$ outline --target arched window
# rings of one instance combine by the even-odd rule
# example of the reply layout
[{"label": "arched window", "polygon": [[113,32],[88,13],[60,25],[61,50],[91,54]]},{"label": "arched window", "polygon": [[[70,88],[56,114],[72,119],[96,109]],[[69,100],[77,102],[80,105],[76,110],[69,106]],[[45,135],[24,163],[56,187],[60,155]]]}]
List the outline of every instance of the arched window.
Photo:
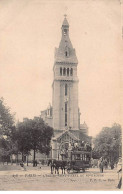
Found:
[{"label": "arched window", "polygon": [[68,88],[67,84],[65,84],[65,96],[67,96],[67,92]]},{"label": "arched window", "polygon": [[71,77],[73,74],[73,68],[71,68],[70,73]]},{"label": "arched window", "polygon": [[62,67],[60,67],[60,74],[62,77]]},{"label": "arched window", "polygon": [[65,57],[69,57],[69,49],[67,45],[65,48]]},{"label": "arched window", "polygon": [[68,35],[67,34],[67,29],[64,29],[64,36]]},{"label": "arched window", "polygon": [[66,68],[64,68],[63,71],[63,75],[66,75]]},{"label": "arched window", "polygon": [[67,68],[67,76],[69,76],[69,68]]}]

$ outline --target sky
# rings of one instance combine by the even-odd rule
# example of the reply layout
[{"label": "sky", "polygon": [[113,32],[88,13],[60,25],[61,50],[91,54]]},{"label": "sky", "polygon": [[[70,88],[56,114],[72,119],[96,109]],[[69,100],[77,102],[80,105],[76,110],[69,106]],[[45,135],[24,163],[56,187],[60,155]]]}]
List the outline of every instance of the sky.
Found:
[{"label": "sky", "polygon": [[25,117],[32,118],[40,115],[40,111],[46,109],[50,101],[52,105],[52,88],[53,76],[54,54],[55,47],[58,47],[61,39],[61,26],[64,18],[64,14],[67,14],[67,18],[70,26],[70,39],[75,49],[78,60],[79,96],[79,106],[81,114],[81,123],[86,122],[89,128],[89,135],[94,136],[98,134],[103,127],[107,126],[111,127],[114,122],[122,124],[123,114],[122,116],[123,87],[122,83],[123,63],[122,15],[122,5],[120,0],[89,0],[69,1],[27,0],[0,0],[0,97],[2,96],[5,100],[6,104],[11,108],[11,112],[16,112],[16,120],[21,120]]}]

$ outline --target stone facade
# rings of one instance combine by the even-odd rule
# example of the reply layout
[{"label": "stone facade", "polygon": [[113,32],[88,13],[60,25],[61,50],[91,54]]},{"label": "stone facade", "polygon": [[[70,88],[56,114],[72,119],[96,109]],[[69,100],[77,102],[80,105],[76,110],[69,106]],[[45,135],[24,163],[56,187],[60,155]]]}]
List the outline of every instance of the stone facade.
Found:
[{"label": "stone facade", "polygon": [[47,124],[51,127],[53,126],[53,120],[52,113],[53,109],[52,111],[52,107],[49,103],[49,105],[46,110],[42,111],[41,112],[41,117],[45,122]]},{"label": "stone facade", "polygon": [[58,48],[55,49],[55,60],[53,70],[54,74],[54,78],[52,86],[53,88],[53,96],[52,100],[53,108],[53,126],[54,130],[57,129],[61,129],[61,130],[69,128],[75,129],[79,129],[78,122],[78,86],[77,67],[78,61],[75,53],[75,49],[73,47],[69,38],[69,25],[66,18],[65,18],[61,28],[62,32],[62,36],[61,41]]},{"label": "stone facade", "polygon": [[65,16],[61,29],[62,37],[58,48],[55,49],[55,59],[54,63],[53,70],[54,77],[52,87],[52,107],[50,104],[47,109],[43,111],[41,111],[41,116],[46,123],[54,129],[54,136],[52,139],[52,146],[51,157],[56,159],[60,159],[61,157],[61,147],[63,148],[66,144],[79,142],[80,141],[84,139],[86,141],[90,142],[90,138],[86,135],[88,135],[88,128],[85,122],[82,124],[80,124],[80,113],[78,105],[78,84],[79,82],[77,74],[77,69],[78,61],[76,55],[75,49],[73,47],[69,37],[69,25],[67,20]]},{"label": "stone facade", "polygon": [[61,131],[63,132],[56,135],[55,136],[52,140],[52,149],[51,153],[52,159],[57,159],[61,160],[66,159],[64,160],[69,159],[70,159],[69,156],[69,150],[71,149],[71,145],[73,144],[77,144],[81,142],[84,142],[89,144],[90,146],[91,144],[91,137],[88,136],[84,134],[83,133],[81,130],[64,130],[66,131]]}]

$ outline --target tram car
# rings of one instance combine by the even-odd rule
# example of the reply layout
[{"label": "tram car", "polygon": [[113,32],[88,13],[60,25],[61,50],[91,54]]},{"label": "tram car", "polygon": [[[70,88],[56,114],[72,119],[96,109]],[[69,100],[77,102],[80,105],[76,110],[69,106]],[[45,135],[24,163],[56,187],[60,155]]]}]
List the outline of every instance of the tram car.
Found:
[{"label": "tram car", "polygon": [[78,172],[82,171],[85,172],[85,170],[89,169],[90,166],[91,168],[91,152],[87,151],[80,151],[76,150],[76,151],[71,152],[71,159],[68,163],[67,169],[68,173],[71,171],[75,172],[74,171]]},{"label": "tram car", "polygon": [[[91,154],[92,148],[91,150],[91,145],[90,145],[86,143],[86,144],[82,142],[81,144],[77,143],[78,144],[74,144],[74,146],[70,146],[67,151],[67,168],[66,168],[68,172],[73,171],[74,173],[74,171],[78,172],[82,171],[85,172],[85,170],[89,169],[91,166]],[[63,161],[65,159],[64,157]]]}]

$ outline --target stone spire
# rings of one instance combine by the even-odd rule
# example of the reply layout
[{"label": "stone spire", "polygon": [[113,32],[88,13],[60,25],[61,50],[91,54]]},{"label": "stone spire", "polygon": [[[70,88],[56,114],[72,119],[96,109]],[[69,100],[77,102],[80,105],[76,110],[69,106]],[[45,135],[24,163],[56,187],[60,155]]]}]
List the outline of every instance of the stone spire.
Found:
[{"label": "stone spire", "polygon": [[59,48],[56,48],[55,53],[55,62],[62,63],[66,63],[77,64],[78,62],[76,55],[75,50],[73,47],[69,37],[69,24],[67,20],[66,16],[66,14],[61,28],[62,32],[62,36],[59,46]]},{"label": "stone spire", "polygon": [[65,17],[63,22],[62,26],[68,26],[69,28],[69,24],[66,17],[67,17],[66,13],[64,16]]}]

